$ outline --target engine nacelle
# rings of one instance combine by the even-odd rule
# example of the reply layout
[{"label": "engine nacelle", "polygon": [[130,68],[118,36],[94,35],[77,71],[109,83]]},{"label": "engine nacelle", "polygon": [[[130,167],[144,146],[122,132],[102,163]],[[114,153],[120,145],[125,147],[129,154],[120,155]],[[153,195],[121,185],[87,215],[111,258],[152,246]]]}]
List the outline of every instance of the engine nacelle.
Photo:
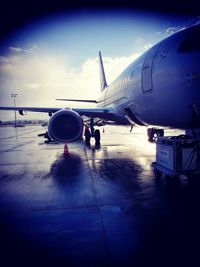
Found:
[{"label": "engine nacelle", "polygon": [[50,119],[48,123],[48,133],[51,138],[59,142],[65,143],[75,141],[81,138],[83,133],[83,127],[84,125],[82,117],[76,112],[72,110],[63,109],[56,112]]}]

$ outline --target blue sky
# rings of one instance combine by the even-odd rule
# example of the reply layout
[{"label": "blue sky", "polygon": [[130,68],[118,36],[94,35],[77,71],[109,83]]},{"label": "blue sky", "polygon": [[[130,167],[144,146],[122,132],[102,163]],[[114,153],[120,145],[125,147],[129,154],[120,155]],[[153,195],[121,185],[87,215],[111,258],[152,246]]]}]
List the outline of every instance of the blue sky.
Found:
[{"label": "blue sky", "polygon": [[11,35],[8,46],[13,46],[27,48],[34,44],[38,45],[42,49],[47,49],[52,53],[54,52],[62,54],[63,56],[67,55],[75,64],[79,64],[81,60],[95,56],[100,48],[104,54],[112,57],[119,56],[127,56],[134,52],[137,52],[141,50],[141,44],[137,41],[143,39],[143,43],[155,43],[164,37],[160,33],[164,33],[167,28],[172,27],[183,26],[192,18],[188,17],[172,16],[156,13],[141,12],[124,10],[120,11],[107,11],[105,10],[99,11],[84,10],[71,13],[60,13],[50,16],[43,17],[30,22],[26,25]]},{"label": "blue sky", "polygon": [[[81,10],[71,13],[58,13],[50,16],[46,16],[30,21],[25,25],[9,35],[1,44],[0,53],[0,106],[12,105],[12,100],[10,96],[12,92],[18,93],[17,101],[18,105],[29,106],[66,106],[66,103],[57,102],[53,99],[57,97],[65,97],[96,98],[99,92],[98,61],[97,56],[100,49],[103,54],[108,83],[115,79],[120,72],[137,56],[156,43],[170,34],[190,24],[192,20],[197,18],[186,16],[175,16],[164,14],[123,10],[119,11],[113,10]],[[0,115],[0,120],[13,117],[13,115],[3,112]]]}]

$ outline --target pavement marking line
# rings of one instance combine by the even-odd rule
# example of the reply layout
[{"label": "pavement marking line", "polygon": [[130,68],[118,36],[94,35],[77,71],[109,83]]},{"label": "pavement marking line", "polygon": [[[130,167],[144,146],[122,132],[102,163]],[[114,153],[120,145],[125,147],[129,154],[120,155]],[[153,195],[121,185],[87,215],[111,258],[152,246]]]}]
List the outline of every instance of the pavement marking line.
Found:
[{"label": "pavement marking line", "polygon": [[100,221],[102,228],[105,241],[107,248],[108,253],[109,265],[112,265],[113,259],[112,260],[112,255],[108,240],[106,232],[105,227],[102,216],[101,209],[100,210],[101,206],[100,204],[99,206],[98,200],[96,196],[96,192],[94,184],[94,178],[89,161],[88,155],[87,152],[87,148],[84,144],[84,147],[83,147],[86,157],[89,168],[92,181],[92,186],[95,199],[97,211],[98,211]]}]

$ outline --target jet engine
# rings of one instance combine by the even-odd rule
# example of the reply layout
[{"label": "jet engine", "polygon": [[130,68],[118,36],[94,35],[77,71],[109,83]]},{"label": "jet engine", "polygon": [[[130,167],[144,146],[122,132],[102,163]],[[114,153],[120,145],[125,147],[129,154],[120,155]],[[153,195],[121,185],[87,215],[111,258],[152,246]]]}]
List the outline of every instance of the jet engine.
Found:
[{"label": "jet engine", "polygon": [[48,133],[51,138],[59,142],[65,143],[75,141],[81,138],[82,136],[84,123],[82,117],[76,112],[72,110],[63,109],[56,112],[50,119],[48,123]]}]

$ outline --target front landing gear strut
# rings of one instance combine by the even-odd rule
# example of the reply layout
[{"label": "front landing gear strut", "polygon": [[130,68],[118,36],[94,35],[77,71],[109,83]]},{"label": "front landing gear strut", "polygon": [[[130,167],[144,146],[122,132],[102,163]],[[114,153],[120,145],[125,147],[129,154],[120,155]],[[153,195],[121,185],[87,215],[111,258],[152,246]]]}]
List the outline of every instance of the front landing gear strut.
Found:
[{"label": "front landing gear strut", "polygon": [[89,148],[91,145],[90,143],[91,137],[95,139],[95,148],[100,148],[100,141],[101,137],[100,134],[100,130],[98,129],[95,130],[94,127],[94,122],[93,118],[90,119],[90,123],[89,128],[86,124],[85,129],[85,143]]},{"label": "front landing gear strut", "polygon": [[96,129],[94,133],[95,143],[95,148],[100,148],[100,130],[98,129]]}]

